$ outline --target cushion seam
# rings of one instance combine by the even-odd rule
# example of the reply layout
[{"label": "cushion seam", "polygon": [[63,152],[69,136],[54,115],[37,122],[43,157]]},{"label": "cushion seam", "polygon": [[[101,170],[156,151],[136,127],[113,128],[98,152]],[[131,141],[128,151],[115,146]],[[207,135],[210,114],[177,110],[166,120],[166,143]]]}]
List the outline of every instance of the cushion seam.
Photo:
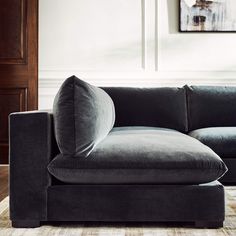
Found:
[{"label": "cushion seam", "polygon": [[179,168],[71,168],[57,167],[53,167],[49,166],[49,168],[63,169],[74,170],[182,170],[180,169],[186,170],[184,169],[193,170],[223,170],[223,167],[222,169],[218,168],[185,168],[187,167]]},{"label": "cushion seam", "polygon": [[75,79],[74,77],[73,90],[73,111],[74,125],[74,153],[76,153],[77,152],[76,147],[76,126],[75,121],[76,123],[75,114]]},{"label": "cushion seam", "polygon": [[189,131],[189,121],[188,110],[189,106],[188,101],[187,91],[186,87],[184,88],[185,94],[185,106],[186,110],[185,114],[186,118],[185,116],[186,123],[185,132],[188,133]]},{"label": "cushion seam", "polygon": [[188,131],[186,132],[190,132],[192,129],[191,119],[190,115],[191,117],[190,106],[190,91],[188,90],[192,89],[187,86],[186,87],[186,99],[187,115]]}]

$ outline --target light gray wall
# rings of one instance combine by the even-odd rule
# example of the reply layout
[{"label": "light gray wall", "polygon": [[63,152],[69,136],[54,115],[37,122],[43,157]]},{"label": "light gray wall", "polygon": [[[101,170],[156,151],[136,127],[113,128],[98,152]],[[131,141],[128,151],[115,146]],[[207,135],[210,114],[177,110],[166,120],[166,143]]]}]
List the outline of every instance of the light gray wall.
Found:
[{"label": "light gray wall", "polygon": [[73,74],[95,85],[106,86],[179,86],[185,84],[215,84],[236,85],[236,35],[232,33],[178,33],[178,0],[39,0],[39,7],[39,104],[39,108],[50,108],[57,89],[65,78]]}]

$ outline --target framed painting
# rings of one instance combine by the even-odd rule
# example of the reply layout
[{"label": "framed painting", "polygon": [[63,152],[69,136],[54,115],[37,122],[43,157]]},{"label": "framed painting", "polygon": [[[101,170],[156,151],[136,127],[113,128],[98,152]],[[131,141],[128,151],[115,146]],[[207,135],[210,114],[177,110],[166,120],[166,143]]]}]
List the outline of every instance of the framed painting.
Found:
[{"label": "framed painting", "polygon": [[236,32],[236,0],[179,0],[179,13],[180,11],[179,20],[179,28],[180,32]]}]

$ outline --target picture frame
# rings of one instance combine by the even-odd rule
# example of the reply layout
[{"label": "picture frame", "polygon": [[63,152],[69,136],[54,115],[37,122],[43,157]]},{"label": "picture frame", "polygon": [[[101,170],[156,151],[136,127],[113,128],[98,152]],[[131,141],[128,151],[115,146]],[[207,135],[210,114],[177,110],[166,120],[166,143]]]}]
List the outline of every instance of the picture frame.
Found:
[{"label": "picture frame", "polygon": [[236,32],[236,0],[179,0],[179,32],[209,32],[217,33],[224,32]]}]

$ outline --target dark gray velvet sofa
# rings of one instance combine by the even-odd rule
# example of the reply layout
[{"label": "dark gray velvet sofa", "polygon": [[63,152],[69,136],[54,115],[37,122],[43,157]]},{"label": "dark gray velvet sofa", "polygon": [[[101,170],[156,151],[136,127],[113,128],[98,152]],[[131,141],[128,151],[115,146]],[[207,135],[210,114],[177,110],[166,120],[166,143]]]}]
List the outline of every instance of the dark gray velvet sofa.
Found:
[{"label": "dark gray velvet sofa", "polygon": [[53,112],[41,111],[14,113],[10,115],[10,216],[13,227],[37,227],[45,222],[56,221],[89,221],[112,222],[192,222],[198,227],[222,227],[225,213],[224,190],[223,185],[217,181],[236,182],[234,157],[236,134],[234,134],[236,123],[236,88],[216,87],[186,86],[182,88],[120,88],[110,87],[99,89],[71,76],[62,86],[55,99]]}]

